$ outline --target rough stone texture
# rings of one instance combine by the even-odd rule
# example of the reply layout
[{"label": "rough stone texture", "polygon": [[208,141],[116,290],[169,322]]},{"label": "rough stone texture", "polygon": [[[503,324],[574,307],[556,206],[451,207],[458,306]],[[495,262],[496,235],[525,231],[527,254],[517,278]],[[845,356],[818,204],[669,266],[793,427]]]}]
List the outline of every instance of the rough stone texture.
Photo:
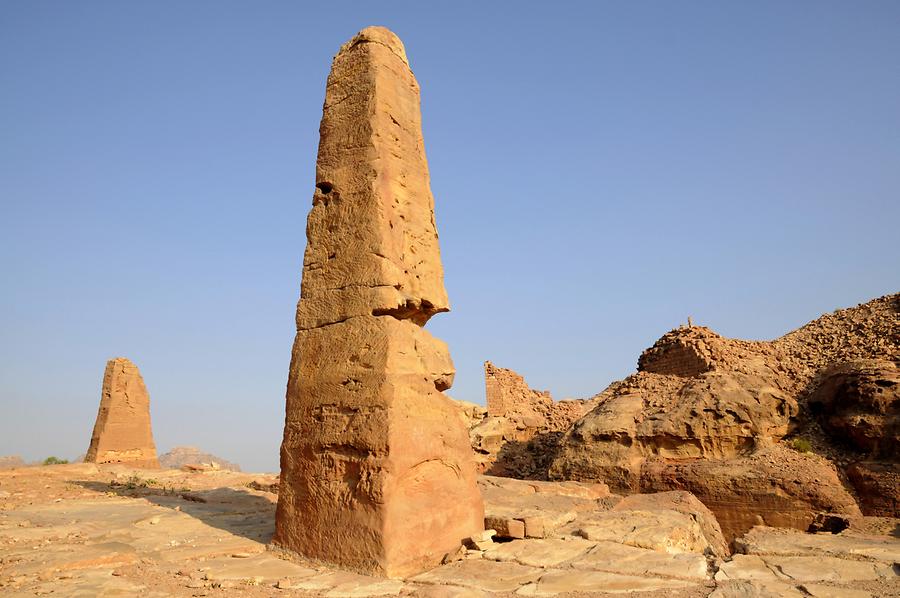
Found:
[{"label": "rough stone texture", "polygon": [[481,530],[484,516],[469,442],[456,405],[441,392],[451,386],[454,370],[446,345],[421,328],[433,314],[448,310],[420,123],[419,90],[399,38],[384,28],[370,26],[344,45],[335,57],[328,80],[320,136],[313,207],[309,212],[301,294],[297,310],[297,330],[288,383],[275,544],[290,551],[366,573],[398,577],[431,567],[458,550],[462,540]]},{"label": "rough stone texture", "polygon": [[575,482],[558,483],[534,481],[524,481],[483,475],[479,480],[479,487],[485,499],[485,526],[496,530],[501,538],[515,538],[519,537],[538,538],[552,537],[562,527],[575,521],[579,513],[588,513],[604,506],[604,501],[612,498],[605,484],[583,484]]},{"label": "rough stone texture", "polygon": [[196,447],[190,446],[173,447],[170,451],[159,456],[160,465],[164,468],[170,468],[177,469],[189,465],[211,465],[211,468],[234,471],[241,471],[240,466],[203,451]]},{"label": "rough stone texture", "polygon": [[656,511],[671,510],[688,516],[698,524],[707,543],[709,552],[714,555],[721,557],[728,554],[728,548],[719,523],[714,514],[696,497],[689,492],[683,491],[671,491],[652,494],[637,494],[625,497],[613,507],[613,511]]},{"label": "rough stone texture", "polygon": [[847,471],[848,478],[858,494],[860,507],[863,513],[870,516],[900,517],[900,463],[859,462],[851,465]]},{"label": "rough stone texture", "polygon": [[[225,471],[191,472],[176,470],[144,471],[117,465],[80,464],[0,470],[0,596],[221,596],[225,598],[270,598],[274,595],[322,596],[329,598],[391,595],[456,598],[572,592],[596,594],[641,592],[648,598],[704,598],[708,596],[896,596],[900,591],[894,563],[900,561],[897,519],[869,518],[853,520],[851,528],[836,535],[757,527],[737,542],[744,552],[724,561],[702,554],[702,541],[690,552],[669,552],[681,528],[700,541],[691,500],[679,492],[624,498],[608,495],[603,486],[570,482],[555,483],[486,478],[489,510],[494,503],[542,506],[548,520],[571,513],[576,518],[544,539],[522,539],[486,544],[486,551],[469,550],[452,562],[401,581],[352,573],[301,558],[285,561],[266,548],[275,528],[275,495],[251,489],[255,482],[269,487],[278,476]],[[571,533],[604,512],[615,516],[624,531],[607,540],[587,540]],[[622,543],[650,533],[655,521],[663,521],[669,539],[655,544],[656,550]],[[184,487],[193,488],[189,494],[170,491]]]},{"label": "rough stone texture", "polygon": [[836,534],[826,533],[812,534],[800,532],[796,530],[759,526],[753,528],[744,536],[735,541],[735,550],[748,555],[775,556],[825,556],[849,560],[863,560],[888,564],[900,561],[900,542],[896,539],[900,533],[900,521],[894,520],[889,529],[877,534],[849,530]]},{"label": "rough stone texture", "polygon": [[[898,444],[898,387],[897,364],[900,359],[900,294],[879,298],[852,309],[839,310],[771,342],[727,339],[702,326],[681,327],[668,333],[640,356],[637,373],[612,385],[594,398],[595,407],[571,426],[553,448],[546,473],[550,480],[606,481],[614,492],[629,493],[683,489],[691,491],[716,514],[728,541],[760,522],[806,529],[819,511],[855,517],[859,512],[854,498],[845,490],[842,475],[849,474],[868,513],[892,514],[896,493],[890,490],[892,468],[889,464],[856,467],[845,473],[846,466],[862,456],[894,462]],[[811,442],[816,456],[786,449],[796,439]]]},{"label": "rough stone texture", "polygon": [[593,401],[568,399],[554,401],[548,391],[537,391],[530,388],[522,376],[512,370],[498,367],[488,361],[484,363],[487,410],[475,410],[469,402],[461,405],[470,428],[470,440],[475,453],[479,472],[530,479],[546,477],[547,464],[555,452],[555,446],[564,431],[575,421],[591,409]]},{"label": "rough stone texture", "polygon": [[884,360],[856,360],[837,364],[825,369],[818,377],[817,383],[808,400],[811,410],[821,416],[825,431],[840,442],[848,442],[861,451],[870,459],[893,461],[900,459],[900,369],[896,363]]},{"label": "rough stone texture", "polygon": [[103,380],[100,405],[85,462],[100,463],[115,463],[144,468],[160,468],[151,429],[149,395],[137,366],[128,359],[119,357],[108,361]]},{"label": "rough stone texture", "polygon": [[773,446],[746,457],[719,461],[698,461],[683,463],[668,463],[659,460],[649,461],[643,466],[641,487],[649,493],[675,488],[690,491],[715,514],[728,542],[758,524],[807,530],[819,512],[839,513],[853,517],[861,514],[855,501],[842,485],[834,468],[826,459],[809,454],[802,454],[781,446]]}]

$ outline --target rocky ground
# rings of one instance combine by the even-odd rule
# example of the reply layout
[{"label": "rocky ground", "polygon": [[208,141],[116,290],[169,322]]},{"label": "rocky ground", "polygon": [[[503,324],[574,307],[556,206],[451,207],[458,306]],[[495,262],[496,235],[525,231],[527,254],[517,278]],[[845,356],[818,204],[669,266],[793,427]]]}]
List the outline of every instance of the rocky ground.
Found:
[{"label": "rocky ground", "polygon": [[758,526],[734,543],[738,553],[729,555],[718,524],[711,512],[686,491],[622,497],[610,493],[605,484],[533,482],[483,476],[478,483],[485,498],[487,522],[500,533],[480,538],[440,567],[406,580],[388,580],[332,569],[317,563],[285,560],[267,547],[274,529],[277,476],[221,471],[136,470],[119,466],[79,464],[12,469],[0,472],[0,594],[7,596],[318,596],[341,597],[406,595],[439,597],[495,595],[597,595],[639,592],[641,597],[856,596],[900,596],[900,519],[860,517],[842,532],[813,534]]}]

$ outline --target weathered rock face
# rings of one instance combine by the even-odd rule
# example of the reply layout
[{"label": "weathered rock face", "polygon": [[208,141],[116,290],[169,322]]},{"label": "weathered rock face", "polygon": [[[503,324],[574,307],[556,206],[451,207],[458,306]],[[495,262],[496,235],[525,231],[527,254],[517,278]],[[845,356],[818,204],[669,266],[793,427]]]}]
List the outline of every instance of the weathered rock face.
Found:
[{"label": "weathered rock face", "polygon": [[89,448],[84,461],[96,463],[115,463],[144,468],[160,468],[153,439],[150,416],[149,395],[137,366],[126,358],[115,358],[108,361],[103,380],[100,405]]},{"label": "weathered rock face", "polygon": [[813,412],[821,416],[824,429],[836,440],[849,443],[872,459],[882,459],[892,461],[900,460],[900,370],[895,362],[883,360],[857,360],[834,365],[824,370],[819,377],[819,382],[809,397],[809,404]]},{"label": "weathered rock face", "polygon": [[815,449],[842,466],[861,457],[874,460],[846,471],[858,492],[864,511],[874,514],[895,514],[896,494],[888,489],[896,479],[894,465],[900,442],[900,408],[897,364],[900,359],[900,295],[892,295],[827,315],[770,343],[723,338],[705,327],[690,326],[671,331],[640,356],[637,373],[612,385],[596,397],[596,406],[566,431],[549,465],[548,478],[607,482],[614,492],[630,493],[682,489],[691,491],[715,513],[728,540],[747,531],[756,522],[805,529],[818,512],[829,511],[850,516],[859,515],[857,504],[844,487],[838,470],[827,459],[790,450],[784,445],[791,435],[815,441]]},{"label": "weathered rock face", "polygon": [[[512,370],[498,367],[488,361],[484,363],[487,410],[480,412],[481,418],[470,417],[470,438],[480,472],[523,478],[545,477],[548,462],[555,452],[555,447],[562,434],[571,424],[590,410],[594,403],[589,400],[569,400],[554,401],[548,391],[537,391],[530,388],[522,376]],[[471,413],[471,408],[466,408],[466,414]]]},{"label": "weathered rock face", "polygon": [[756,524],[807,530],[819,512],[839,513],[852,517],[861,515],[856,502],[843,486],[833,465],[823,458],[810,454],[802,454],[780,445],[775,445],[744,457],[725,460],[701,460],[682,462],[654,459],[642,464],[640,486],[643,492],[655,492],[675,488],[691,492],[715,514],[726,539],[730,541],[744,533]]},{"label": "weathered rock face", "polygon": [[402,576],[439,564],[445,555],[456,552],[463,539],[483,529],[483,505],[475,482],[475,469],[465,427],[453,402],[441,392],[451,386],[454,370],[446,345],[421,328],[433,314],[448,310],[420,123],[419,90],[399,38],[384,28],[370,26],[344,45],[335,57],[328,80],[320,132],[315,191],[307,225],[307,244],[288,387],[275,543],[288,550],[362,572]]},{"label": "weathered rock face", "polygon": [[648,459],[692,460],[697,459],[728,459],[746,455],[785,436],[798,409],[796,401],[782,392],[775,376],[756,373],[710,370],[692,378],[675,378],[641,372],[618,384],[593,411],[574,424],[567,434],[558,457],[551,466],[550,474],[553,479],[589,479],[598,473],[616,492],[640,492],[641,465]]},{"label": "weathered rock face", "polygon": [[864,515],[890,517],[900,517],[900,464],[885,462],[858,462],[848,466],[847,475],[859,498],[860,507]]}]

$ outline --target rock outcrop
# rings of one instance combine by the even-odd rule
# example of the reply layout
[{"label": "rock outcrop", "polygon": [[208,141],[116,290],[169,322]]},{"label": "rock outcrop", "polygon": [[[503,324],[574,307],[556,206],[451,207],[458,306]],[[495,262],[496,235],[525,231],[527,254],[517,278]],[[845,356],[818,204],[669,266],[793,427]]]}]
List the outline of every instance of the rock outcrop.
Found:
[{"label": "rock outcrop", "polygon": [[825,368],[818,377],[817,382],[809,396],[808,401],[812,413],[820,417],[824,429],[832,438],[841,440],[864,454],[868,459],[894,461],[900,460],[900,369],[896,363],[884,360],[853,360]]},{"label": "rock outcrop", "polygon": [[240,466],[203,451],[196,447],[192,446],[178,446],[159,456],[160,465],[164,468],[177,469],[190,465],[208,465],[212,468],[239,472],[241,470]]},{"label": "rock outcrop", "polygon": [[83,461],[90,463],[114,463],[143,468],[159,468],[158,460],[151,427],[149,394],[137,366],[128,359],[119,357],[109,360],[106,366],[102,387],[100,406],[87,453]]},{"label": "rock outcrop", "polygon": [[[598,480],[608,483],[615,493],[655,492],[673,489],[690,490],[716,514],[728,541],[758,524],[807,528],[818,512],[831,512],[859,516],[858,504],[842,484],[847,458],[876,460],[872,464],[856,466],[849,478],[872,513],[887,514],[894,499],[867,501],[864,494],[890,485],[894,469],[884,463],[896,460],[900,427],[897,364],[900,359],[900,295],[893,295],[847,310],[838,310],[772,342],[746,341],[725,338],[702,326],[689,326],[670,331],[639,357],[637,373],[612,385],[595,398],[597,406],[567,429],[548,468],[549,479]],[[821,456],[788,449],[789,443],[803,451],[807,436],[815,439]]]},{"label": "rock outcrop", "polygon": [[285,429],[281,452],[281,476],[274,543],[283,549],[354,570],[396,577],[432,567],[461,547],[461,541],[483,529],[483,506],[476,484],[472,454],[458,408],[441,392],[451,386],[454,370],[446,345],[422,329],[431,316],[448,310],[420,121],[419,90],[400,40],[387,29],[370,26],[344,45],[335,57],[328,80],[322,118],[313,205],[308,217],[301,294],[297,309],[297,329],[288,381]]}]

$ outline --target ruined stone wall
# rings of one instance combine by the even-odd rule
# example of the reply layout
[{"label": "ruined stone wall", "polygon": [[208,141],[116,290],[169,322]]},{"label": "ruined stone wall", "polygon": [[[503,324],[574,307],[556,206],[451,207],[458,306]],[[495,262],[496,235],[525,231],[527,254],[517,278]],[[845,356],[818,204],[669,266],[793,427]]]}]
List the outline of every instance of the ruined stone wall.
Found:
[{"label": "ruined stone wall", "polygon": [[549,431],[563,431],[589,409],[589,401],[579,400],[565,400],[557,402],[553,400],[549,391],[537,391],[529,387],[524,378],[513,370],[498,367],[488,361],[484,363],[487,412],[488,416],[506,418],[514,421],[521,428]]},{"label": "ruined stone wall", "polygon": [[[488,415],[509,417],[514,415],[544,419],[551,408],[553,401],[548,391],[535,391],[528,386],[523,377],[512,370],[498,367],[487,360],[484,365],[486,397]],[[539,421],[534,425],[540,425]]]},{"label": "ruined stone wall", "polygon": [[638,361],[638,370],[657,374],[693,377],[710,370],[714,367],[710,335],[705,334],[708,329],[697,327],[675,329],[658,340],[653,346],[642,353]]}]

